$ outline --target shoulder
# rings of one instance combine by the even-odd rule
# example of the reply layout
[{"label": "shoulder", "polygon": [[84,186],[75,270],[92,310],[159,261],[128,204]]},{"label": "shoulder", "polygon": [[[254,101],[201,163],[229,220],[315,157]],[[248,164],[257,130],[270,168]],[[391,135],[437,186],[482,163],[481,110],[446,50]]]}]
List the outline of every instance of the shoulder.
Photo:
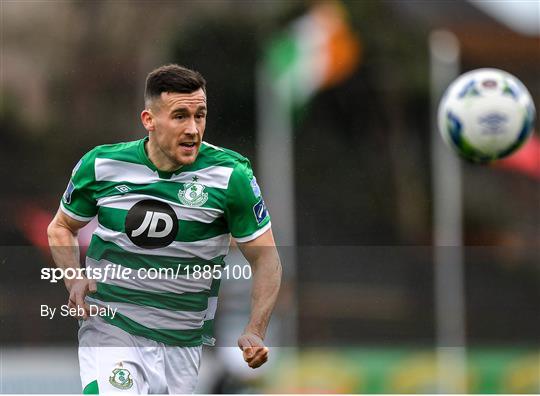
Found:
[{"label": "shoulder", "polygon": [[101,158],[132,162],[138,162],[138,157],[137,150],[142,140],[137,140],[135,141],[123,142],[111,144],[106,144],[97,146],[90,150],[82,157],[81,161],[83,165],[94,165],[97,158]]},{"label": "shoulder", "polygon": [[112,144],[106,144],[97,146],[86,152],[75,166],[72,173],[72,177],[76,174],[94,174],[96,162],[97,159],[110,159],[122,161],[137,162],[137,150],[141,140],[135,140],[137,141],[123,142]]},{"label": "shoulder", "polygon": [[250,163],[249,159],[242,155],[232,150],[212,145],[208,143],[204,143],[204,149],[200,151],[209,157],[210,155],[217,166],[227,167],[229,176],[227,187],[231,199],[238,201],[241,196],[250,197],[254,194],[260,197],[260,191]]},{"label": "shoulder", "polygon": [[251,169],[251,165],[249,159],[239,153],[229,149],[213,145],[213,144],[203,141],[199,155],[199,158],[202,164],[206,166],[221,166],[235,169]]},{"label": "shoulder", "polygon": [[138,148],[142,140],[134,140],[136,141],[122,142],[112,144],[108,144],[100,145],[95,147],[86,154],[90,157],[99,158],[121,159],[127,155],[131,155],[136,156]]}]

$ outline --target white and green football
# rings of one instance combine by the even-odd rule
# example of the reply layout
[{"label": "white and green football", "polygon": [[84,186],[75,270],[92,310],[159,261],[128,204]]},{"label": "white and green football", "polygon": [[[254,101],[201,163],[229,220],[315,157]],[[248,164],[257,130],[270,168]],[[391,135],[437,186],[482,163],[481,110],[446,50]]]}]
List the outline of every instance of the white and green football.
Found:
[{"label": "white and green football", "polygon": [[535,116],[535,107],[530,94],[525,86],[514,76],[502,70],[490,68],[484,68],[471,71],[463,74],[450,84],[440,102],[438,112],[438,125],[444,141],[461,156],[470,161],[483,163],[493,161],[508,156],[522,146],[532,132]]}]

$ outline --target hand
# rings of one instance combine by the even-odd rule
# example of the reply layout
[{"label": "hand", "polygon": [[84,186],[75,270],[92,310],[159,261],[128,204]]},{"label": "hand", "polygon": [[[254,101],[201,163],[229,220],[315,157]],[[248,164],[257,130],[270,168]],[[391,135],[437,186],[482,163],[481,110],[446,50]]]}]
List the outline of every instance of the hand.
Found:
[{"label": "hand", "polygon": [[251,332],[247,332],[242,334],[238,340],[238,344],[239,348],[243,351],[243,357],[250,367],[254,369],[259,367],[263,364],[268,360],[268,356],[269,350],[264,344],[263,340],[257,335]]},{"label": "hand", "polygon": [[95,280],[84,278],[80,279],[75,279],[69,284],[67,286],[69,293],[68,308],[75,308],[82,307],[84,311],[82,318],[83,320],[87,320],[90,312],[89,307],[85,302],[85,296],[91,293],[95,293],[97,290],[97,288]]}]

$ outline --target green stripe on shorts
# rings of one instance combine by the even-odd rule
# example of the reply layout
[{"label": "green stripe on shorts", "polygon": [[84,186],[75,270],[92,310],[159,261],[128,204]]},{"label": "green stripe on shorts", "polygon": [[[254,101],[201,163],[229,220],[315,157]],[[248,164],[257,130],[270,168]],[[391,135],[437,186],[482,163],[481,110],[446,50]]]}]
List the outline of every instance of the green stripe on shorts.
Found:
[{"label": "green stripe on shorts", "polygon": [[96,379],[85,386],[83,390],[83,394],[99,394],[99,389],[98,384]]}]

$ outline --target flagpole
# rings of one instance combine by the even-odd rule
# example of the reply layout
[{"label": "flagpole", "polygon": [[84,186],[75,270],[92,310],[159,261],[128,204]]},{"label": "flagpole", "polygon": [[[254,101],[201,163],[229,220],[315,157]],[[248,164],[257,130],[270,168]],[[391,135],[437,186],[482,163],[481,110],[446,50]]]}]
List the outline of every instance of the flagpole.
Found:
[{"label": "flagpole", "polygon": [[433,31],[429,38],[430,60],[432,133],[431,146],[433,201],[433,231],[435,290],[435,307],[437,350],[438,393],[467,393],[467,370],[465,323],[465,303],[462,222],[462,179],[460,159],[444,146],[437,127],[437,104],[446,88],[459,74],[459,42],[453,33],[446,31]]},{"label": "flagpole", "polygon": [[[272,217],[272,225],[283,261],[284,287],[288,313],[282,322],[282,344],[293,347],[288,349],[293,367],[298,368],[298,317],[297,264],[295,176],[295,147],[293,111],[304,105],[321,88],[337,84],[353,73],[360,58],[360,44],[348,25],[346,18],[346,10],[339,0],[317,2],[308,8],[304,14],[291,22],[286,30],[270,44],[256,71],[257,130],[256,135],[257,174]],[[332,50],[337,43],[342,50],[338,52]]]},{"label": "flagpole", "polygon": [[256,141],[257,176],[271,216],[272,227],[283,263],[283,286],[290,296],[290,300],[287,304],[287,315],[281,323],[280,333],[278,337],[282,346],[290,346],[289,350],[291,359],[295,364],[296,360],[298,341],[298,319],[296,252],[296,228],[294,178],[295,173],[294,164],[294,146],[293,123],[291,111],[292,107],[291,74],[286,72],[279,80],[271,80],[269,73],[263,62],[256,70],[256,94],[257,118]]}]

